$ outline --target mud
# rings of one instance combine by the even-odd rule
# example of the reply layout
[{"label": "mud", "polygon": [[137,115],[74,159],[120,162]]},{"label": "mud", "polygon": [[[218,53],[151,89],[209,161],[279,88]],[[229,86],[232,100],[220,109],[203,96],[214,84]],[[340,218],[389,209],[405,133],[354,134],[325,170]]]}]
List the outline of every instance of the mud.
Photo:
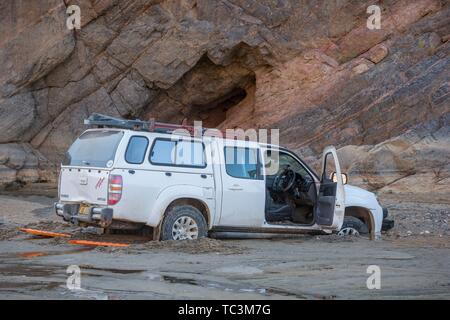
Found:
[{"label": "mud", "polygon": [[[0,265],[0,299],[253,299],[450,299],[450,293],[450,240],[447,226],[443,224],[447,217],[448,208],[442,205],[436,206],[406,202],[390,204],[392,218],[403,217],[398,227],[383,236],[381,241],[371,241],[362,237],[341,238],[334,235],[306,235],[287,238],[251,240],[233,240],[205,239],[189,242],[156,242],[142,236],[117,234],[97,235],[54,219],[49,207],[50,197],[24,196],[0,196]],[[68,244],[66,239],[36,237],[18,231],[19,226],[73,234],[71,238],[126,243],[130,246],[123,248],[101,247],[88,247]],[[366,283],[368,276],[367,267],[371,265],[378,265],[381,270],[381,290],[368,290]],[[81,288],[74,290],[67,289],[66,282],[68,277],[67,268],[73,264],[81,269]],[[420,210],[430,213],[431,219],[421,219]]]},{"label": "mud", "polygon": [[0,228],[0,241],[8,240],[18,236],[19,234],[20,236],[20,231],[16,228],[6,227],[2,227],[4,228]]},{"label": "mud", "polygon": [[192,241],[151,241],[144,244],[133,246],[136,252],[139,252],[151,250],[160,250],[193,254],[220,254],[224,255],[241,254],[245,252],[246,248],[242,246],[237,246],[232,244],[232,241],[224,241],[208,238],[204,238]]}]

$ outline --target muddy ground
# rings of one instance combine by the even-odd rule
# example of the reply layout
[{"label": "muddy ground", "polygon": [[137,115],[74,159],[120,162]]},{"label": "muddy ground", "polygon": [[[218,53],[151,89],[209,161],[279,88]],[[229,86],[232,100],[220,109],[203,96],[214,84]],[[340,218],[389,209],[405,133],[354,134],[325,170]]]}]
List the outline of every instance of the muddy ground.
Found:
[{"label": "muddy ground", "polygon": [[[449,229],[450,203],[432,204],[414,199],[386,197],[383,201],[396,221],[397,226],[379,241],[373,241],[363,238],[341,238],[334,236],[301,236],[287,239],[231,240],[204,239],[191,242],[155,242],[139,236],[115,235],[93,235],[81,229],[66,225],[54,217],[51,208],[54,199],[44,192],[39,195],[20,193],[0,195],[0,299],[128,299],[132,298],[155,299],[389,299],[450,299],[450,234]],[[124,248],[88,247],[68,244],[64,239],[39,238],[21,232],[17,229],[23,226],[70,233],[77,239],[96,239],[102,241],[128,242],[131,246]],[[365,282],[370,274],[366,273],[368,265],[378,265],[381,270],[381,290],[369,290]],[[69,290],[66,284],[68,277],[67,268],[72,265],[78,265],[81,271],[81,289]]]}]

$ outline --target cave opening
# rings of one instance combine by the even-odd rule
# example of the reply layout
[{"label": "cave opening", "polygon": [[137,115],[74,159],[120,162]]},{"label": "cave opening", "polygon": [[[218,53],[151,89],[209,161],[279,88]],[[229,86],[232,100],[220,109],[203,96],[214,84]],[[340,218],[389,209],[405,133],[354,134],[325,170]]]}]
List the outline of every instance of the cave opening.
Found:
[{"label": "cave opening", "polygon": [[143,114],[144,118],[155,118],[162,122],[183,123],[193,125],[194,121],[202,121],[203,127],[215,128],[223,126],[224,124],[233,126],[240,121],[245,121],[244,112],[253,110],[254,97],[256,89],[256,76],[254,71],[244,65],[238,60],[225,65],[214,64],[206,55],[198,61],[196,65],[169,89],[162,90]]},{"label": "cave opening", "polygon": [[241,102],[247,97],[247,92],[245,88],[237,87],[231,90],[213,101],[204,105],[192,105],[192,112],[189,117],[190,119],[197,120],[201,120],[204,126],[213,128],[217,127],[227,119],[227,115],[230,109],[236,106]]}]

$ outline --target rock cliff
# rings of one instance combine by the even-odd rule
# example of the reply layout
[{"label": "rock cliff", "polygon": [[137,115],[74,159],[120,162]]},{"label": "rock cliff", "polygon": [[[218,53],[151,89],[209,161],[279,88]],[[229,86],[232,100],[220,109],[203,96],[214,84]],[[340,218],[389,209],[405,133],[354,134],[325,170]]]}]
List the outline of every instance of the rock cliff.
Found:
[{"label": "rock cliff", "polygon": [[[17,1],[7,0],[0,3],[0,182],[3,187],[31,182],[54,181],[56,165],[69,145],[83,129],[83,121],[92,111],[128,118],[156,118],[162,121],[203,120],[204,125],[222,128],[280,128],[281,144],[297,151],[304,158],[315,163],[324,146],[333,144],[339,148],[343,164],[353,181],[375,190],[410,192],[433,190],[444,193],[449,186],[450,166],[449,132],[450,110],[450,2],[446,0],[322,1],[270,0],[75,0]],[[67,7],[74,4],[81,8],[81,30],[69,30],[66,25]],[[376,4],[381,8],[381,30],[367,29],[367,6]]]}]

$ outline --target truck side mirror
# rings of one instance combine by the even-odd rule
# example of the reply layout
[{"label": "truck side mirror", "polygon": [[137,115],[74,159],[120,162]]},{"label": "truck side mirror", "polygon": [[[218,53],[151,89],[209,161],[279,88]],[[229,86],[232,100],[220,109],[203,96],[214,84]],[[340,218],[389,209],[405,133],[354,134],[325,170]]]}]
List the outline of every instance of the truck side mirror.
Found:
[{"label": "truck side mirror", "polygon": [[[341,174],[343,183],[345,186],[348,182],[348,175],[345,173],[343,173]],[[331,176],[332,177],[330,177],[333,182],[337,182],[337,177],[336,172],[333,172]]]}]

